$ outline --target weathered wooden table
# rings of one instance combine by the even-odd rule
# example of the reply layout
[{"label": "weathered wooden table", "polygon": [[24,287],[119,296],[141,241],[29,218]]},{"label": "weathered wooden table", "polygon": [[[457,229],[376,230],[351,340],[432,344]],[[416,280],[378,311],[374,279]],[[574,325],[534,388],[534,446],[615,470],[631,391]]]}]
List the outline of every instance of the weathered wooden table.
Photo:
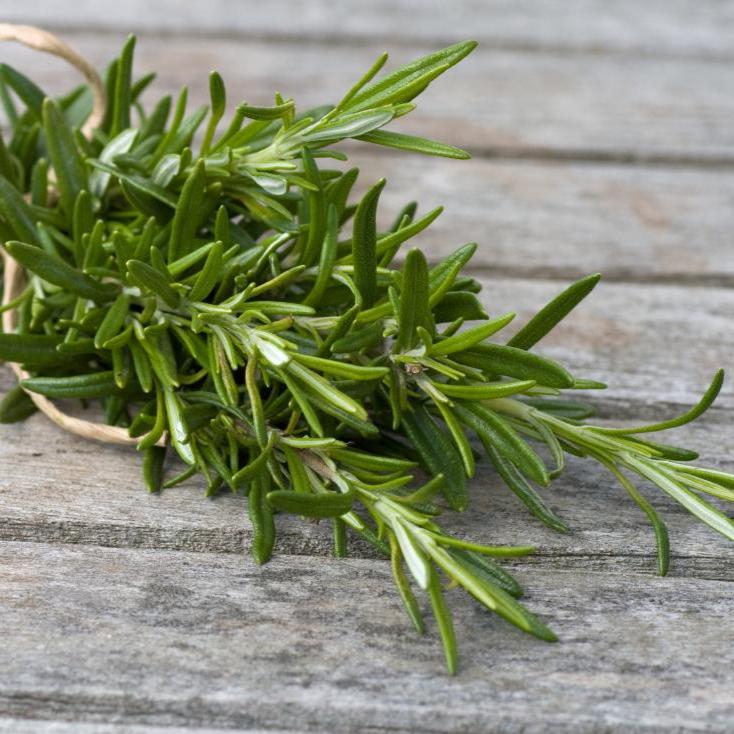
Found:
[{"label": "weathered wooden table", "polygon": [[[203,499],[197,482],[153,497],[141,488],[134,452],[77,441],[38,418],[0,429],[0,731],[18,733],[286,731],[293,732],[734,731],[734,550],[674,505],[650,493],[670,523],[674,557],[669,578],[655,577],[653,539],[644,519],[604,472],[577,461],[548,497],[574,529],[562,537],[535,524],[487,471],[475,480],[473,511],[451,521],[454,530],[492,543],[534,542],[540,553],[515,565],[530,604],[559,632],[561,643],[552,647],[525,637],[457,593],[453,597],[462,652],[460,676],[445,678],[435,634],[422,639],[409,629],[383,559],[330,560],[325,529],[284,520],[279,556],[261,570],[241,552],[250,535],[240,498]],[[390,182],[383,198],[393,212],[410,197],[448,210],[420,242],[433,257],[471,239],[481,243],[474,266],[493,312],[518,309],[521,322],[564,283],[584,273],[601,270],[607,277],[589,302],[546,343],[544,352],[569,364],[578,373],[612,383],[598,403],[601,414],[625,419],[667,416],[694,400],[718,365],[734,367],[734,9],[727,3],[649,2],[452,2],[341,2],[142,2],[0,3],[2,19],[48,25],[98,63],[109,58],[127,30],[140,31],[137,70],[159,69],[159,90],[189,83],[194,99],[205,100],[208,70],[223,72],[232,98],[267,104],[272,89],[295,94],[303,104],[333,99],[386,47],[397,63],[463,37],[477,37],[483,45],[425,95],[407,128],[471,149],[473,162],[451,162],[355,148],[364,186],[384,174]],[[707,419],[679,436],[713,464],[734,470],[734,391],[728,385]],[[67,67],[10,45],[0,53],[57,92],[73,80]]]}]

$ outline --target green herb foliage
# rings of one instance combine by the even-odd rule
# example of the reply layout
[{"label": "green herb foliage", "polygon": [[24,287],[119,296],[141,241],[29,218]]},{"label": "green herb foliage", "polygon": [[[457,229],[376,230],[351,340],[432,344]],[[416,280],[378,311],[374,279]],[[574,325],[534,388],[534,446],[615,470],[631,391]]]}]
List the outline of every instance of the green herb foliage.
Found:
[{"label": "green herb foliage", "polygon": [[[467,477],[492,467],[539,521],[561,532],[567,526],[548,504],[545,489],[562,471],[567,452],[604,464],[651,521],[657,542],[661,574],[669,567],[668,535],[662,520],[631,480],[650,482],[721,534],[734,540],[734,523],[705,497],[734,501],[734,476],[688,464],[695,453],[642,439],[638,434],[673,428],[697,417],[711,404],[722,384],[718,373],[700,404],[676,420],[615,430],[583,422],[591,411],[565,393],[604,386],[575,377],[557,363],[529,351],[592,290],[600,276],[591,274],[559,295],[507,341],[502,334],[514,314],[488,316],[476,296],[477,283],[461,274],[476,246],[466,244],[432,267],[415,248],[399,261],[398,250],[439,216],[440,209],[416,218],[416,204],[408,204],[390,230],[378,226],[378,205],[386,181],[375,182],[361,199],[349,203],[358,172],[337,165],[346,158],[337,145],[349,138],[426,154],[465,158],[463,150],[382,128],[413,110],[415,96],[473,49],[474,42],[459,43],[378,78],[385,56],[335,105],[297,114],[293,101],[276,95],[272,108],[240,104],[225,126],[226,84],[217,72],[210,76],[211,109],[188,110],[185,88],[174,106],[168,97],[145,109],[137,98],[151,77],[133,81],[133,39],[108,70],[108,114],[89,141],[77,132],[88,112],[83,89],[53,101],[15,69],[1,68],[0,85],[12,131],[0,147],[0,223],[6,251],[26,269],[29,285],[11,304],[20,314],[17,334],[0,334],[0,359],[22,363],[33,373],[22,388],[47,397],[100,399],[109,421],[139,438],[146,484],[152,492],[201,473],[209,496],[221,490],[244,496],[253,528],[252,554],[260,564],[271,557],[280,512],[332,522],[336,556],[348,553],[347,529],[390,556],[396,584],[414,627],[425,628],[414,589],[423,591],[437,619],[449,671],[456,670],[456,646],[445,586],[456,584],[513,625],[546,641],[556,636],[518,602],[520,584],[492,559],[533,552],[531,547],[489,547],[458,539],[442,531],[437,518],[443,509],[463,510],[469,502]],[[0,421],[22,420],[35,409],[25,392],[15,389],[0,404]],[[188,468],[166,480],[175,454]]]}]

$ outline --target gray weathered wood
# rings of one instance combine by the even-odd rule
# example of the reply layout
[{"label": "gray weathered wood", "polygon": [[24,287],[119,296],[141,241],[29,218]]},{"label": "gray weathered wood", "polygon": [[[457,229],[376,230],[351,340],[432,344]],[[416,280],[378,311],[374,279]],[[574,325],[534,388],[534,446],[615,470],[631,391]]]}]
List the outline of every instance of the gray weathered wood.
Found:
[{"label": "gray weathered wood", "polygon": [[449,4],[435,0],[375,0],[369,3],[351,0],[334,3],[327,0],[311,0],[306,8],[299,0],[275,0],[265,3],[216,0],[206,3],[185,3],[169,0],[147,3],[142,0],[101,4],[92,0],[77,0],[72,4],[57,1],[28,4],[1,0],[0,13],[7,21],[47,24],[64,29],[89,28],[187,34],[210,34],[339,40],[351,43],[377,38],[429,43],[450,42],[457,38],[472,37],[491,47],[511,46],[526,50],[548,47],[573,50],[717,55],[730,56],[734,42],[734,13],[727,2],[690,3],[685,0],[655,0],[644,3],[626,0],[609,3],[602,0],[543,1],[455,0]]},{"label": "gray weathered wood", "polygon": [[[51,721],[39,719],[30,719],[8,718],[2,717],[0,721],[0,733],[5,734],[231,734],[232,728],[221,728],[178,726],[161,726],[96,723],[85,723],[77,720],[63,721]],[[247,727],[246,734],[300,734],[294,730],[272,729],[265,730]],[[246,731],[241,728],[237,731]]]},{"label": "gray weathered wood", "polygon": [[422,638],[409,631],[385,562],[366,560],[328,561],[288,556],[261,568],[235,556],[3,543],[0,608],[6,630],[0,651],[0,708],[6,716],[150,726],[286,729],[323,732],[603,731],[607,732],[730,731],[734,721],[734,651],[730,584],[690,579],[651,579],[630,574],[575,574],[517,569],[528,590],[526,603],[554,627],[563,641],[554,647],[528,638],[486,612],[457,590],[449,593],[462,652],[460,677],[450,681],[442,674],[439,647],[433,634]]},{"label": "gray weathered wood", "polygon": [[[203,483],[198,479],[151,497],[143,488],[137,458],[131,449],[98,446],[64,434],[39,416],[20,426],[0,429],[0,463],[4,469],[0,482],[0,539],[92,545],[238,553],[248,552],[251,534],[244,498],[224,493],[213,500],[203,497]],[[467,514],[448,514],[441,524],[461,536],[492,544],[535,544],[538,556],[526,562],[557,569],[607,570],[655,573],[654,541],[646,519],[604,470],[590,462],[571,459],[566,475],[544,492],[550,504],[568,523],[572,532],[562,536],[534,521],[482,460],[471,486],[472,504]],[[673,553],[672,574],[734,580],[734,548],[657,491],[644,486],[644,492],[663,515],[670,529]],[[288,516],[278,517],[278,553],[324,556],[331,553],[331,530],[327,523],[319,525]],[[726,439],[727,424],[709,423],[705,428],[687,431],[687,444],[703,451],[707,463],[733,470],[731,441]],[[349,541],[352,556],[375,556],[374,550],[360,542]]]},{"label": "gray weathered wood", "polygon": [[[503,155],[662,160],[721,163],[731,166],[734,161],[734,98],[721,92],[731,86],[731,62],[727,60],[637,57],[626,60],[599,54],[573,55],[545,51],[533,54],[481,48],[421,97],[419,111],[395,126],[486,153]],[[337,100],[385,48],[374,41],[358,46],[248,40],[189,38],[141,36],[137,54],[137,72],[159,71],[158,90],[173,91],[183,84],[189,84],[193,102],[208,100],[208,71],[216,67],[225,77],[231,99],[268,104],[275,89],[295,97],[302,108]],[[60,92],[72,78],[65,65],[7,43],[1,50],[1,58],[26,70],[38,83]],[[103,65],[124,39],[124,34],[67,33],[64,37],[94,62]],[[423,53],[423,49],[405,44],[389,44],[395,66]]]},{"label": "gray weathered wood", "polygon": [[350,164],[361,168],[361,191],[380,177],[388,178],[381,200],[383,222],[386,227],[409,199],[418,201],[423,214],[438,205],[445,205],[444,213],[414,242],[437,257],[470,240],[480,245],[471,265],[495,276],[553,277],[566,280],[600,270],[606,280],[645,281],[734,285],[734,172],[697,169],[575,163],[522,162],[491,160],[450,161],[402,153],[391,156],[375,155],[375,148],[364,145],[350,149]]}]

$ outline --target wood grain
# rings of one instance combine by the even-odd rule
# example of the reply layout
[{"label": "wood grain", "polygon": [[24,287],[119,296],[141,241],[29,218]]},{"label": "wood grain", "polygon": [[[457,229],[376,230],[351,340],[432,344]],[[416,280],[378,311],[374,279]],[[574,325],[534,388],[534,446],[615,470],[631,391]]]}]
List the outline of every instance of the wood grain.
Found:
[{"label": "wood grain", "polygon": [[381,198],[382,221],[386,227],[409,199],[419,202],[420,213],[445,204],[444,213],[414,242],[436,258],[471,240],[480,243],[471,265],[494,277],[511,276],[570,279],[598,271],[608,280],[734,286],[734,251],[731,234],[734,229],[734,172],[699,169],[677,169],[666,166],[594,165],[578,163],[485,160],[451,161],[402,153],[393,156],[375,155],[375,149],[362,145],[350,149],[350,164],[360,167],[360,192],[382,176],[388,181]]},{"label": "wood grain", "polygon": [[731,56],[734,39],[734,12],[727,2],[690,3],[685,0],[653,0],[643,3],[627,0],[610,3],[599,0],[546,0],[540,3],[529,0],[455,0],[449,4],[438,0],[375,0],[369,3],[351,0],[334,3],[327,0],[311,0],[307,6],[296,0],[273,0],[267,3],[215,0],[205,3],[185,3],[169,0],[148,3],[141,0],[101,4],[96,0],[77,0],[72,5],[54,0],[23,5],[11,0],[1,0],[0,13],[8,21],[37,23],[65,29],[86,28],[153,32],[167,34],[200,34],[338,41],[352,44],[376,38],[432,44],[451,42],[457,38],[472,37],[491,47],[514,47],[527,51],[550,47],[572,52],[639,52],[658,54]]},{"label": "wood grain", "polygon": [[[0,717],[0,733],[5,734],[231,734],[232,728],[222,728],[178,726],[160,726],[96,723],[85,723],[77,720],[61,721],[53,721],[38,719],[25,719]],[[294,730],[286,731],[282,729],[270,729],[266,731],[259,728],[247,728],[247,734],[300,734]]]},{"label": "wood grain", "polygon": [[[251,534],[244,498],[224,493],[213,499],[203,497],[203,484],[198,478],[160,495],[148,495],[142,484],[138,459],[132,450],[91,444],[62,433],[37,416],[21,426],[1,429],[0,461],[5,471],[0,479],[0,540],[40,542],[243,554],[249,550]],[[492,544],[535,544],[538,555],[528,562],[544,568],[655,573],[654,539],[645,518],[604,470],[592,463],[571,459],[565,476],[543,492],[551,506],[569,523],[570,534],[557,534],[535,521],[482,460],[471,486],[472,505],[467,514],[448,514],[441,524],[462,537]],[[673,556],[673,575],[734,580],[734,548],[652,487],[641,487],[670,527]],[[328,524],[315,524],[288,516],[279,516],[277,553],[325,556],[331,554],[331,531]],[[726,439],[727,425],[709,421],[704,428],[688,430],[685,443],[702,451],[708,463],[733,471],[731,442]],[[352,538],[349,552],[356,557],[375,557],[373,549]]]},{"label": "wood grain", "polygon": [[433,633],[423,638],[410,631],[390,583],[388,563],[356,559],[341,561],[286,557],[260,568],[237,556],[2,543],[0,611],[7,630],[0,652],[0,707],[7,716],[151,726],[350,732],[557,732],[575,730],[607,732],[730,731],[733,720],[734,649],[731,620],[731,584],[689,579],[651,579],[634,575],[517,571],[528,590],[526,603],[556,629],[563,643],[553,646],[528,638],[487,613],[457,590],[449,593],[462,652],[460,677],[450,680],[440,670],[440,651]]},{"label": "wood grain", "polygon": [[[570,55],[550,51],[531,54],[482,47],[422,96],[418,111],[395,126],[490,155],[657,161],[734,166],[734,97],[720,92],[731,84],[731,62],[724,59],[683,59],[640,56]],[[386,47],[374,40],[357,46],[271,41],[221,39],[214,43],[205,37],[161,37],[146,35],[139,39],[136,68],[140,74],[153,70],[159,71],[158,91],[172,92],[187,83],[194,103],[208,100],[208,70],[215,68],[223,72],[231,100],[270,104],[274,89],[295,97],[302,108],[336,101]],[[68,69],[8,44],[2,51],[3,61],[20,67],[42,86],[61,91],[70,81]],[[96,64],[105,64],[124,40],[124,33],[105,35],[68,32],[64,38]],[[402,43],[387,45],[393,55],[392,68],[422,54],[426,49]]]}]

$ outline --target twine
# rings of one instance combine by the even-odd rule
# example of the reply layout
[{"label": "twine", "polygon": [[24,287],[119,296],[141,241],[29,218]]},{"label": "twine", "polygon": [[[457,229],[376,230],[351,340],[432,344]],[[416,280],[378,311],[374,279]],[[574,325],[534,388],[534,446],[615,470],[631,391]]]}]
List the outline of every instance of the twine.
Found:
[{"label": "twine", "polygon": [[[0,23],[0,40],[16,41],[30,48],[55,55],[67,61],[82,73],[91,87],[94,99],[92,113],[81,130],[88,137],[102,121],[105,110],[105,91],[101,80],[95,69],[73,49],[54,35],[37,27]],[[26,390],[36,407],[54,423],[66,431],[86,439],[115,444],[137,444],[143,437],[132,438],[126,429],[76,418],[63,412],[46,397]],[[17,262],[3,248],[2,253],[4,262],[2,303],[4,307],[20,294],[25,284],[25,274]],[[2,313],[2,328],[5,333],[11,333],[16,329],[17,315],[15,308]],[[30,377],[20,364],[8,362],[9,366],[20,382]],[[164,445],[166,439],[162,438],[157,445]]]},{"label": "twine", "polygon": [[32,49],[51,54],[59,57],[67,61],[82,73],[88,82],[93,93],[93,108],[90,116],[82,128],[83,133],[89,137],[95,128],[99,126],[104,116],[106,104],[104,85],[94,67],[73,49],[56,36],[42,29],[32,26],[0,23],[0,41],[5,40],[16,41]]}]

